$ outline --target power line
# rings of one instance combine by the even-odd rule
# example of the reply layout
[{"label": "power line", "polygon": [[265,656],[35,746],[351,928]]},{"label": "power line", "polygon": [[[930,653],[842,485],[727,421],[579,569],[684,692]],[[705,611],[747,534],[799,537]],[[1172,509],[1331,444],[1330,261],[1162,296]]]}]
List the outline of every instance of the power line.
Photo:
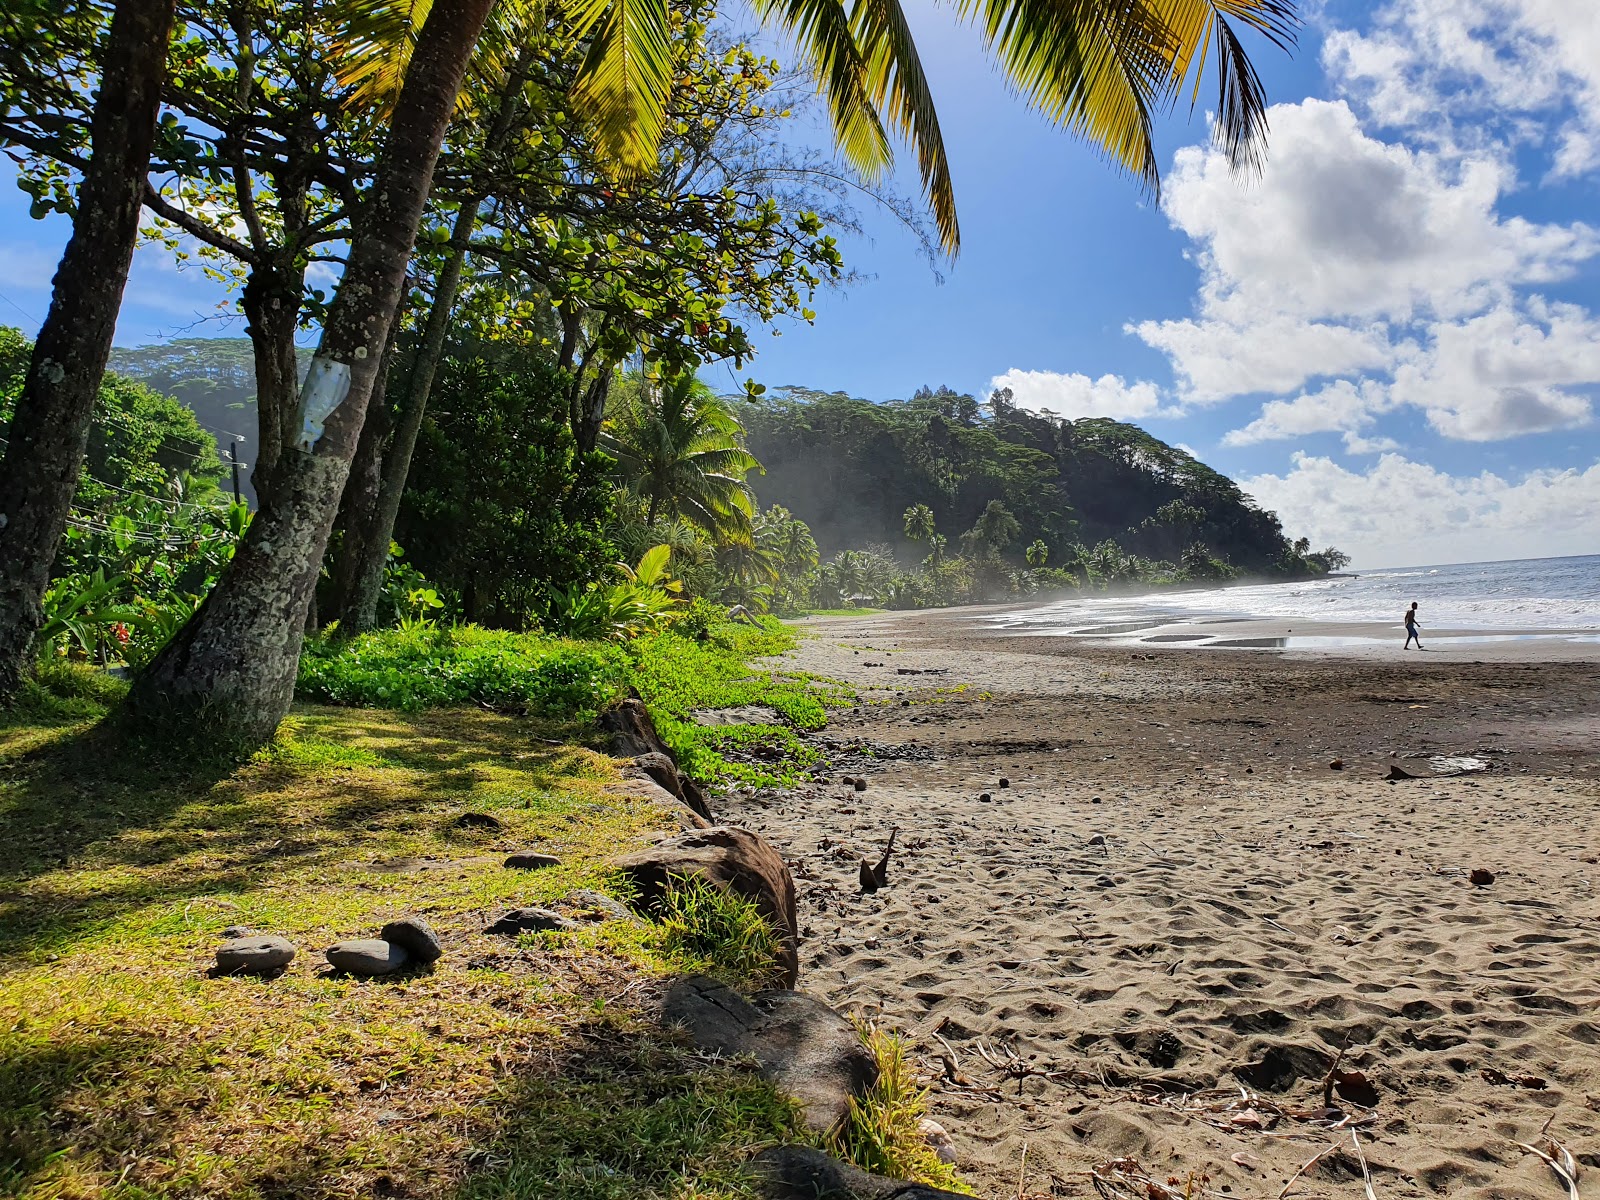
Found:
[{"label": "power line", "polygon": [[[131,497],[140,498],[158,504],[190,508],[210,514],[218,514],[219,510],[211,506],[190,501],[185,501],[173,498],[166,498],[124,488],[86,473],[81,478],[98,486],[104,487]],[[0,436],[0,446],[9,446],[9,440]]]},{"label": "power line", "polygon": [[41,324],[39,319],[16,303],[3,293],[0,293],[0,300],[2,300],[30,321],[36,325]]}]

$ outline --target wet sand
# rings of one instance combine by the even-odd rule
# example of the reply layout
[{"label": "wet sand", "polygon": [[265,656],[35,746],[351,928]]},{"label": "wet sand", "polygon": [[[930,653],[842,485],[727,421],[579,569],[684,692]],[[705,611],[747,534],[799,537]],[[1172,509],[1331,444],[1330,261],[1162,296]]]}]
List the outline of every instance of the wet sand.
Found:
[{"label": "wet sand", "polygon": [[[813,621],[790,666],[854,682],[869,703],[837,716],[816,741],[829,760],[812,787],[722,797],[721,814],[762,830],[786,852],[801,888],[804,987],[907,1031],[967,1177],[985,1197],[1094,1195],[1097,1169],[1110,1195],[1151,1195],[1134,1170],[1234,1197],[1277,1197],[1303,1162],[1336,1145],[1291,1187],[1289,1196],[1364,1196],[1363,1157],[1378,1197],[1554,1198],[1567,1194],[1546,1163],[1514,1145],[1552,1135],[1590,1168],[1600,1156],[1600,646],[1489,642],[1443,654],[1319,654],[1118,645],[985,633],[969,611]],[[856,874],[898,827],[888,890],[863,897]]]}]

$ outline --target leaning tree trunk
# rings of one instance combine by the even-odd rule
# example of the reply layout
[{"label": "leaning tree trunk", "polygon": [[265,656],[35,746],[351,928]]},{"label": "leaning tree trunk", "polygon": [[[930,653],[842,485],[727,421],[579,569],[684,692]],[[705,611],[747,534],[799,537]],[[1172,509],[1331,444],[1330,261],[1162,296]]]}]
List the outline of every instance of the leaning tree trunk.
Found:
[{"label": "leaning tree trunk", "polygon": [[440,273],[424,335],[410,371],[404,408],[383,456],[380,485],[372,511],[359,526],[359,536],[349,539],[342,550],[336,573],[344,582],[338,618],[341,630],[351,633],[368,631],[375,626],[385,564],[430,393],[443,352],[466,255],[466,247],[479,210],[479,201],[465,203],[457,216],[453,240],[455,248]]},{"label": "leaning tree trunk", "polygon": [[[375,628],[384,570],[413,456],[445,345],[471,239],[483,201],[470,195],[461,205],[452,229],[451,252],[436,280],[432,307],[407,383],[405,405],[387,448],[383,451],[381,477],[376,501],[364,521],[353,522],[340,548],[335,574],[339,582],[339,629],[353,634]],[[483,144],[484,155],[492,157],[503,151],[520,111],[519,95],[528,75],[532,54],[525,51],[507,76],[499,108]]]},{"label": "leaning tree trunk", "polygon": [[39,333],[9,432],[9,444],[0,471],[0,705],[12,698],[32,667],[34,641],[44,619],[42,601],[83,464],[95,402],[111,348],[121,300],[132,261],[157,120],[174,11],[174,0],[119,0],[110,25],[100,88],[91,117],[91,155],[84,173],[72,235],[55,276],[51,306]]},{"label": "leaning tree trunk", "polygon": [[400,316],[398,312],[391,327],[351,469],[342,497],[334,528],[338,536],[336,549],[332,555],[329,608],[343,636],[357,631],[346,624],[345,615],[349,598],[356,584],[354,573],[360,557],[359,550],[371,536],[378,508],[384,462],[384,445],[391,433],[387,397],[394,361],[398,354],[397,339]]},{"label": "leaning tree trunk", "polygon": [[197,613],[135,682],[127,700],[127,714],[137,723],[156,723],[238,746],[270,738],[292,699],[307,610],[363,423],[381,354],[404,287],[405,273],[443,140],[469,58],[493,0],[436,0],[421,31],[393,117],[384,156],[300,399],[301,441],[284,451],[272,474],[271,488],[225,574]]}]

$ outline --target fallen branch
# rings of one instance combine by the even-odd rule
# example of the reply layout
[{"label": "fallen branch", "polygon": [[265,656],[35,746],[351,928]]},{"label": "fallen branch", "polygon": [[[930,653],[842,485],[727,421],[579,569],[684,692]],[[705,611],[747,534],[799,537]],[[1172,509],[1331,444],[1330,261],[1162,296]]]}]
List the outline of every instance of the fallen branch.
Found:
[{"label": "fallen branch", "polygon": [[1548,1138],[1547,1143],[1552,1153],[1547,1153],[1527,1143],[1515,1142],[1513,1144],[1524,1150],[1541,1158],[1551,1169],[1566,1188],[1569,1200],[1581,1200],[1577,1183],[1578,1167],[1569,1150],[1554,1138]]}]

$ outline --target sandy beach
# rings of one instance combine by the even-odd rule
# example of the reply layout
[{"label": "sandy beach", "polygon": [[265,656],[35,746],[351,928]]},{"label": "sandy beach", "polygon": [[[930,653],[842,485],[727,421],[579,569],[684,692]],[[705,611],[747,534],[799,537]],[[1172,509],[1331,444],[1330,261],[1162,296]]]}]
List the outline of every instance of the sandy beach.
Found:
[{"label": "sandy beach", "polygon": [[[907,1031],[966,1176],[984,1197],[1094,1195],[1152,1196],[1146,1181],[1237,1197],[1278,1197],[1304,1163],[1327,1151],[1288,1188],[1289,1196],[1366,1196],[1407,1196],[1558,1199],[1567,1192],[1548,1164],[1515,1143],[1574,1154],[1580,1170],[1600,1163],[1600,645],[1554,640],[1463,643],[1426,654],[1215,649],[1001,635],[969,611],[816,620],[785,666],[853,682],[868,703],[837,715],[817,741],[829,760],[811,787],[722,797],[721,815],[762,830],[786,852],[801,888],[803,987]],[[861,895],[857,864],[880,852],[892,829],[899,831],[887,890]]]}]

